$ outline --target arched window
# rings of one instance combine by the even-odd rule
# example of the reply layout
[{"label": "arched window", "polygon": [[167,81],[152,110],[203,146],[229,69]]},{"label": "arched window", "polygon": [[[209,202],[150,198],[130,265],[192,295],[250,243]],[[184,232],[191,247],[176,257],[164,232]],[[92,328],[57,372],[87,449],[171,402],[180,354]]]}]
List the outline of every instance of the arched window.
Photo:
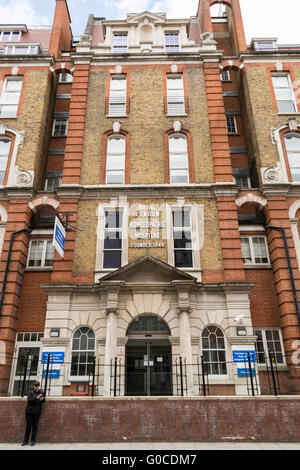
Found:
[{"label": "arched window", "polygon": [[169,137],[169,157],[170,179],[170,183],[180,184],[185,183],[189,183],[189,174],[188,155],[187,140],[185,134],[171,134]]},{"label": "arched window", "polygon": [[202,335],[202,352],[205,365],[207,371],[209,375],[223,375],[227,374],[226,357],[225,342],[223,333],[219,327],[212,325],[210,325],[203,330]]},{"label": "arched window", "polygon": [[120,135],[113,135],[108,138],[107,145],[106,173],[106,184],[123,184],[125,179],[125,160],[126,144],[126,140],[124,136]]},{"label": "arched window", "polygon": [[2,138],[1,140],[0,138],[0,185],[3,185],[4,180],[5,176],[8,159],[10,151],[11,141],[11,140],[6,138]]},{"label": "arched window", "polygon": [[92,364],[95,354],[95,335],[92,329],[88,327],[81,327],[75,331],[72,342],[71,363],[71,376],[82,377],[87,377],[91,371]]},{"label": "arched window", "polygon": [[290,169],[291,176],[293,181],[300,181],[300,135],[289,134],[284,137],[286,150]]}]

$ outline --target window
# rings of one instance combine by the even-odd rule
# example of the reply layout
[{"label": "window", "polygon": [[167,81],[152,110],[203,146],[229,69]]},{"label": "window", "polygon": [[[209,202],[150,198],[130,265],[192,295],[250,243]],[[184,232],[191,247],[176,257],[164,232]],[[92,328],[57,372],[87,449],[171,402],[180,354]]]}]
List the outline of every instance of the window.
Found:
[{"label": "window", "polygon": [[55,137],[64,137],[67,135],[68,119],[69,118],[55,118],[53,122],[52,136]]},{"label": "window", "polygon": [[123,212],[111,210],[112,211],[105,211],[105,218],[104,239],[103,262],[103,268],[112,269],[116,269],[121,267],[122,253],[122,241],[123,235],[122,231],[123,221]]},{"label": "window", "polygon": [[269,264],[269,259],[267,245],[265,237],[260,236],[246,236],[248,237],[243,236],[241,239],[242,250],[243,264]]},{"label": "window", "polygon": [[284,138],[288,159],[291,174],[293,182],[294,181],[300,181],[300,135],[286,135]]},{"label": "window", "polygon": [[4,82],[4,83],[0,100],[0,118],[15,117],[17,116],[18,107],[22,86],[22,77],[7,77]]},{"label": "window", "polygon": [[4,32],[0,32],[0,42],[19,41],[21,37],[21,32],[17,31],[2,31]]},{"label": "window", "polygon": [[47,177],[45,183],[45,191],[51,192],[55,190],[55,189],[61,185],[61,181],[62,181],[61,177]]},{"label": "window", "polygon": [[82,327],[74,332],[72,343],[71,364],[71,376],[76,377],[83,377],[87,378],[92,370],[92,366],[95,354],[95,335],[92,329],[86,327]]},{"label": "window", "polygon": [[220,75],[221,81],[231,81],[230,72],[229,70],[222,70],[221,74]]},{"label": "window", "polygon": [[293,113],[297,112],[292,84],[291,85],[290,75],[287,73],[283,74],[273,74],[272,77],[273,85],[279,113]]},{"label": "window", "polygon": [[127,33],[114,33],[113,38],[113,52],[116,53],[127,53]]},{"label": "window", "polygon": [[235,184],[242,187],[243,189],[250,188],[251,188],[250,178],[246,176],[234,176]]},{"label": "window", "polygon": [[277,47],[276,41],[254,41],[254,45],[256,50],[263,51],[270,51],[276,49]]},{"label": "window", "polygon": [[185,104],[184,89],[183,78],[182,74],[178,75],[167,75],[167,113],[170,115],[183,115],[186,113]]},{"label": "window", "polygon": [[38,239],[36,240],[31,240],[29,250],[27,265],[27,267],[33,268],[46,267],[50,267],[53,265],[54,249],[52,244],[52,240],[46,240]]},{"label": "window", "polygon": [[284,364],[283,349],[280,329],[254,329],[254,333],[257,337],[256,342],[256,348],[257,360],[258,364],[264,364],[268,363],[267,359],[269,356],[269,351],[274,353],[277,364]]},{"label": "window", "polygon": [[193,266],[192,236],[192,230],[191,213],[189,209],[176,210],[175,208],[172,213],[173,232],[174,254],[175,267],[182,268],[192,268]]},{"label": "window", "polygon": [[166,52],[179,52],[179,34],[174,32],[170,33],[165,33],[165,48]]},{"label": "window", "polygon": [[212,325],[205,328],[202,333],[202,350],[205,367],[206,372],[210,375],[226,375],[227,373],[226,358],[225,341],[223,333],[219,327]]},{"label": "window", "polygon": [[4,180],[5,176],[8,159],[8,158],[10,151],[11,141],[8,139],[0,139],[0,185],[3,185]]},{"label": "window", "polygon": [[60,73],[59,76],[59,80],[57,80],[61,83],[72,83],[73,81],[73,76],[71,74],[67,73]]},{"label": "window", "polygon": [[126,104],[127,84],[126,75],[112,75],[110,81],[110,86],[109,107],[108,112],[110,116],[122,116],[126,115]]},{"label": "window", "polygon": [[123,184],[125,175],[125,161],[126,145],[126,141],[125,137],[121,136],[116,136],[114,135],[108,138],[107,147],[106,173],[106,184]]},{"label": "window", "polygon": [[169,138],[169,155],[170,177],[170,184],[180,184],[189,183],[188,153],[186,136],[182,134],[172,134]]},{"label": "window", "polygon": [[237,126],[236,117],[233,115],[226,115],[227,132],[230,134],[237,134]]},{"label": "window", "polygon": [[35,55],[39,53],[39,46],[35,45],[21,46],[16,46],[12,45],[10,46],[6,46],[4,50],[4,54],[7,55]]}]

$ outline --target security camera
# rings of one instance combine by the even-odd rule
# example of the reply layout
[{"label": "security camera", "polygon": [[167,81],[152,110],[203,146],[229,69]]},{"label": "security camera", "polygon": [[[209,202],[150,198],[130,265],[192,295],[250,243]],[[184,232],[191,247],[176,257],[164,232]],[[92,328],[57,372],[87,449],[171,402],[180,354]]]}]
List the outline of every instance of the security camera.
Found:
[{"label": "security camera", "polygon": [[240,323],[240,322],[244,317],[245,316],[241,314],[236,317],[234,319],[235,322]]}]

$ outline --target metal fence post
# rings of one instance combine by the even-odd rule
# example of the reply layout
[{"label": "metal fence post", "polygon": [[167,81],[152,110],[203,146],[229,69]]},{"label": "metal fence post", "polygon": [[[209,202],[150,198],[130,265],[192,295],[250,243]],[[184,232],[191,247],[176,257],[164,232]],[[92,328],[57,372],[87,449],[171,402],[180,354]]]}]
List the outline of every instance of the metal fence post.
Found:
[{"label": "metal fence post", "polygon": [[183,370],[182,361],[182,357],[180,355],[180,373],[181,389],[181,396],[184,396],[183,378]]},{"label": "metal fence post", "polygon": [[29,359],[30,351],[26,351],[25,363],[24,368],[24,374],[23,378],[22,389],[21,396],[24,397],[25,385],[27,371],[28,363]]},{"label": "metal fence post", "polygon": [[117,390],[117,357],[115,357],[114,364],[114,396],[116,396]]},{"label": "metal fence post", "polygon": [[51,353],[48,353],[47,362],[46,374],[45,379],[44,398],[45,396],[46,398],[47,391],[47,387],[49,371],[50,363],[50,357]]},{"label": "metal fence post", "polygon": [[203,395],[206,396],[206,387],[205,378],[204,361],[203,356],[201,356],[201,360],[202,372],[203,390]]},{"label": "metal fence post", "polygon": [[272,353],[269,349],[269,356],[271,372],[272,379],[273,383],[274,391],[274,395],[277,396],[277,390],[275,377],[273,365],[273,360]]},{"label": "metal fence post", "polygon": [[248,361],[250,376],[250,381],[251,385],[252,395],[255,396],[254,386],[252,373],[251,358],[250,352],[247,353],[248,357]]},{"label": "metal fence post", "polygon": [[93,367],[92,372],[93,370],[92,386],[92,396],[94,396],[95,379],[95,372],[96,362],[96,358],[94,355],[93,362]]}]

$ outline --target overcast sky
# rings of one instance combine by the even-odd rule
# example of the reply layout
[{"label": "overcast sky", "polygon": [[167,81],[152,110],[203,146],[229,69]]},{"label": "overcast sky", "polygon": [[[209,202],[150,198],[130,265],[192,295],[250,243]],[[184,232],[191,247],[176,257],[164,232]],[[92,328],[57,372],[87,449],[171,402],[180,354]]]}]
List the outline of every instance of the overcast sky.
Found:
[{"label": "overcast sky", "polygon": [[[300,44],[299,22],[300,14],[300,0],[240,0],[244,22],[247,42],[250,43],[251,37],[278,37],[279,43]],[[71,14],[73,35],[78,36],[83,33],[88,16],[91,12],[96,16],[102,16],[108,19],[124,19],[127,13],[147,11],[166,12],[168,18],[196,16],[198,0],[72,0],[68,0],[69,9]],[[50,25],[53,19],[55,0],[0,0],[0,23],[24,23],[28,25],[35,25],[39,24]]]}]

